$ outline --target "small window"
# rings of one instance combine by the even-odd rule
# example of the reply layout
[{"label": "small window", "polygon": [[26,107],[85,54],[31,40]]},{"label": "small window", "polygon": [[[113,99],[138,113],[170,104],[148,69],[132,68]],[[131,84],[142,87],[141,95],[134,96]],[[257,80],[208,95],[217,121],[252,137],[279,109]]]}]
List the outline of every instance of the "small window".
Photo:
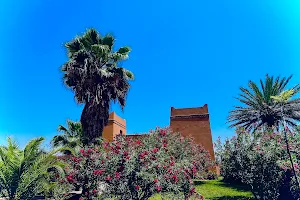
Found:
[{"label": "small window", "polygon": [[123,130],[120,130],[120,134],[121,136],[123,132],[121,131]]}]

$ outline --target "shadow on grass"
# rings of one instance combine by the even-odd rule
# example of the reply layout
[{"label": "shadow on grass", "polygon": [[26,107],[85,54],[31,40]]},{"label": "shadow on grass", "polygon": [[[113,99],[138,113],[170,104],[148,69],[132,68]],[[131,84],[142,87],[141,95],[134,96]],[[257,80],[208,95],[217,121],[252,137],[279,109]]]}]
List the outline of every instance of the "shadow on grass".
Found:
[{"label": "shadow on grass", "polygon": [[254,200],[254,198],[241,196],[224,196],[220,197],[210,198],[210,200]]}]

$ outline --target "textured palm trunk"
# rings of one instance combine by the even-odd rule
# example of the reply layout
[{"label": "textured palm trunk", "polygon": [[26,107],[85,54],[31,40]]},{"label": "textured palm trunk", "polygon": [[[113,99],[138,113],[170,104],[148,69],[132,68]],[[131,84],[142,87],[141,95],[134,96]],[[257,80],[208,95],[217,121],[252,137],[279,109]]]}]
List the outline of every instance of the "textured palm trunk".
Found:
[{"label": "textured palm trunk", "polygon": [[88,144],[94,144],[98,141],[96,139],[102,136],[103,128],[107,125],[109,116],[109,107],[101,106],[101,104],[95,104],[88,102],[90,103],[86,103],[82,112],[81,119],[82,128],[83,132],[83,135],[88,138]]}]

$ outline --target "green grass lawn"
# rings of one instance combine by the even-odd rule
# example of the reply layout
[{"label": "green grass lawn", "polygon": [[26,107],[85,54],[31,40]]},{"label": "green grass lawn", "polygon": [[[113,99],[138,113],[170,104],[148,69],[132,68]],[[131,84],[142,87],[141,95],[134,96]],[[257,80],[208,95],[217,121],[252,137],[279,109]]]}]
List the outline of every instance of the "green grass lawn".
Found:
[{"label": "green grass lawn", "polygon": [[254,199],[252,193],[246,188],[244,186],[227,184],[223,182],[220,180],[221,179],[217,180],[195,181],[195,183],[197,191],[205,197],[205,199],[216,200],[247,200]]},{"label": "green grass lawn", "polygon": [[[223,182],[222,182],[220,178],[219,180],[207,180],[203,181],[195,180],[195,183],[197,191],[205,197],[205,199],[214,200],[250,200],[254,199],[252,193],[243,186],[227,184]],[[161,196],[157,195],[151,198],[149,199],[151,200],[161,200]]]}]

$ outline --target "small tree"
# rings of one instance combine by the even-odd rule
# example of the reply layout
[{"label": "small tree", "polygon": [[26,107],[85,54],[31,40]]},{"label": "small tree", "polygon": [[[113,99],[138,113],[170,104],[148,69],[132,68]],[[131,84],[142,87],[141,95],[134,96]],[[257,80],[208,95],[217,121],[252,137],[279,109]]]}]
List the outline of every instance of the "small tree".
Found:
[{"label": "small tree", "polygon": [[82,149],[80,155],[76,157],[72,156],[65,157],[70,166],[67,170],[67,177],[61,182],[72,186],[72,190],[81,188],[83,199],[109,198],[138,200],[143,199],[147,199],[156,193],[170,194],[169,193],[175,194],[177,199],[183,198],[187,199],[196,193],[192,179],[197,173],[205,170],[211,167],[211,163],[209,153],[202,147],[194,143],[191,139],[182,137],[177,133],[173,133],[167,128],[163,129],[157,128],[156,130],[135,140],[129,137],[118,135],[113,143],[103,143],[102,147]]},{"label": "small tree", "polygon": [[[80,122],[76,122],[69,120],[67,120],[67,127],[65,127],[61,125],[59,125],[57,129],[58,131],[63,133],[64,134],[54,136],[52,140],[51,139],[52,146],[56,148],[59,147],[65,147],[76,150],[74,151],[79,153],[79,149],[83,148],[87,143],[87,139],[83,134],[82,130],[82,126]],[[62,153],[66,154],[71,154],[71,152],[67,150]]]},{"label": "small tree", "polygon": [[40,147],[41,143],[43,142],[44,138],[39,138],[31,140],[26,146],[23,150],[20,150],[14,141],[9,138],[7,139],[8,145],[0,147],[0,196],[7,197],[14,200],[25,199],[32,199],[36,195],[41,194],[45,195],[50,187],[50,185],[55,183],[50,181],[52,173],[49,173],[49,171],[54,171],[57,175],[59,174],[63,175],[64,171],[63,170],[64,165],[61,161],[57,160],[55,154],[59,150],[54,150],[48,153],[44,152]]}]

